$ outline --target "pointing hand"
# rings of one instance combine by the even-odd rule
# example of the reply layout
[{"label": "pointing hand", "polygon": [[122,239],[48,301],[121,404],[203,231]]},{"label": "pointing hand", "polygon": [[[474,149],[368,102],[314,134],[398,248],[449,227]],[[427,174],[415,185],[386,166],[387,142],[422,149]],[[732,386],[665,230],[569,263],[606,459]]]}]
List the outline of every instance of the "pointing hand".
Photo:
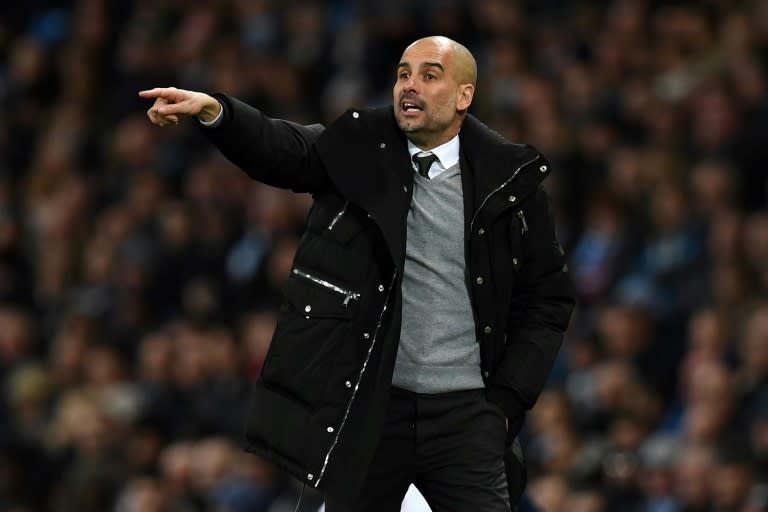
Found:
[{"label": "pointing hand", "polygon": [[141,97],[155,100],[154,104],[147,110],[147,115],[151,122],[159,126],[165,126],[178,124],[180,115],[196,116],[199,120],[208,122],[214,120],[221,111],[221,106],[216,99],[204,93],[170,87],[168,88],[155,88],[138,92]]}]

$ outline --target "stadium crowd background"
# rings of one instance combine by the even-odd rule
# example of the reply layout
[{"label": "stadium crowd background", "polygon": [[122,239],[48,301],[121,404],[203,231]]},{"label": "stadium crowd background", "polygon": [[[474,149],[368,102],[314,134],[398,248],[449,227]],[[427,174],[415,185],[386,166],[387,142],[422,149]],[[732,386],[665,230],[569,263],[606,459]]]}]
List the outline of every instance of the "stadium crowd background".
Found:
[{"label": "stadium crowd background", "polygon": [[274,324],[275,311],[310,198],[253,183],[206,144],[192,121],[165,130],[151,126],[136,91],[159,85],[231,93],[275,116],[303,122],[328,122],[348,106],[388,104],[397,59],[406,44],[423,35],[446,34],[466,44],[479,59],[480,79],[473,113],[512,140],[534,143],[557,167],[547,182],[581,301],[561,356],[522,436],[530,470],[529,495],[543,512],[755,512],[767,509],[768,493],[768,7],[767,1],[542,0],[304,1],[270,0],[3,1],[0,16],[0,512],[57,511],[290,512],[298,495],[294,483],[237,447],[249,382],[258,375]]}]

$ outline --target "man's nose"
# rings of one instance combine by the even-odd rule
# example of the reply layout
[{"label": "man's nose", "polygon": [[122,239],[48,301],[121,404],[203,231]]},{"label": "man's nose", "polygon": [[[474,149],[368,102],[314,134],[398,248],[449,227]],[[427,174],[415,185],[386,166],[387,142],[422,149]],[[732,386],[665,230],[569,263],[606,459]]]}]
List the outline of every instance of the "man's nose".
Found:
[{"label": "man's nose", "polygon": [[411,76],[405,81],[404,86],[404,90],[409,91],[416,91],[417,86],[417,82],[414,76]]}]

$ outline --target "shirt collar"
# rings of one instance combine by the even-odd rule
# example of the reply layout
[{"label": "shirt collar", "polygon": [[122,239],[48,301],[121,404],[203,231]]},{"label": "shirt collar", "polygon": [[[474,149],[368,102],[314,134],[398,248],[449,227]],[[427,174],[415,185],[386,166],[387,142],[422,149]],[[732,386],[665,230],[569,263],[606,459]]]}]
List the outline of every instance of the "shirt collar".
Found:
[{"label": "shirt collar", "polygon": [[424,151],[418,147],[409,140],[407,141],[409,154],[412,160],[414,155],[421,153],[433,153],[438,159],[443,169],[447,169],[455,165],[459,162],[460,154],[460,147],[459,134],[447,142],[428,151]]}]

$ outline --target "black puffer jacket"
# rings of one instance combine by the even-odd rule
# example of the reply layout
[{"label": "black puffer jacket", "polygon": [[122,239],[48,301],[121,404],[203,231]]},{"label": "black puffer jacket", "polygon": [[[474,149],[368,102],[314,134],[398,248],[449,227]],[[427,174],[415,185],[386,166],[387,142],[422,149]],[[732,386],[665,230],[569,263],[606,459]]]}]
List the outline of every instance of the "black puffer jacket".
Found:
[{"label": "black puffer jacket", "polygon": [[[320,125],[306,127],[270,118],[231,97],[219,95],[226,115],[219,127],[203,131],[222,153],[255,179],[271,185],[312,193],[314,201],[285,291],[285,301],[259,383],[255,385],[246,433],[248,449],[265,457],[313,486],[341,499],[356,495],[376,444],[387,399],[398,344],[402,302],[400,286],[405,254],[406,220],[411,198],[413,175],[404,136],[395,123],[392,108],[348,111],[326,130]],[[488,398],[504,409],[514,432],[521,426],[524,411],[536,402],[558,351],[573,308],[573,294],[562,250],[555,238],[552,218],[540,182],[551,170],[546,158],[529,146],[510,143],[469,115],[460,132],[468,281]]]}]

